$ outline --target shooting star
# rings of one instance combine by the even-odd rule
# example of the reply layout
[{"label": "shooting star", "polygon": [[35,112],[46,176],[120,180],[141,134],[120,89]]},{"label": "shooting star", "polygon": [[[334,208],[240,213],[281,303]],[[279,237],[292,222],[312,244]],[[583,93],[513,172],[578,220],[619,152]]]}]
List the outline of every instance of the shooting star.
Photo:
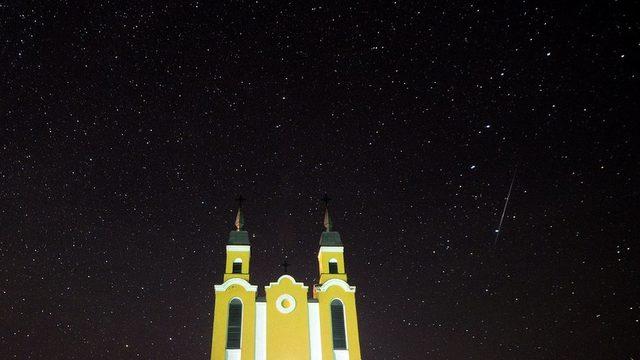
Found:
[{"label": "shooting star", "polygon": [[494,245],[496,244],[498,239],[500,235],[501,229],[505,215],[509,200],[512,190],[516,175],[517,171],[517,167],[516,167],[513,174],[508,192],[503,209],[500,219],[498,228],[495,230],[496,236],[494,241]]}]

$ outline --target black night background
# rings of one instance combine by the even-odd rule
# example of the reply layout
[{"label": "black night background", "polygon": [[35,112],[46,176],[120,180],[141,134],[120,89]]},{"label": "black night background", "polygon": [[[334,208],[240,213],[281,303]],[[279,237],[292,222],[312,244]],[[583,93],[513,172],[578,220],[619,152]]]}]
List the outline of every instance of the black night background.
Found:
[{"label": "black night background", "polygon": [[[640,355],[637,151],[632,150],[637,119],[639,18],[628,1],[537,2],[339,2],[220,2],[36,3],[0,2],[0,359],[209,359],[214,284],[222,283],[225,243],[234,221],[237,194],[245,197],[246,228],[252,237],[252,282],[262,287],[280,276],[285,257],[294,278],[312,285],[317,277],[316,256],[322,225],[322,194],[329,193],[335,228],[342,234],[350,283],[356,285],[362,359],[637,359]],[[496,235],[511,179],[518,170],[497,241]]]}]

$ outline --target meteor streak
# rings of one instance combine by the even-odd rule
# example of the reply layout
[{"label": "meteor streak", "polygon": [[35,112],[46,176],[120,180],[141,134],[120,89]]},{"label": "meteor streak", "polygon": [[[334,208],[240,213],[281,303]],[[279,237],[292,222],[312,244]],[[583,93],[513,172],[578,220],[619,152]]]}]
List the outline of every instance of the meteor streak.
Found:
[{"label": "meteor streak", "polygon": [[513,186],[515,179],[517,171],[517,167],[516,167],[513,174],[508,192],[503,209],[500,219],[498,228],[495,230],[496,236],[494,241],[494,245],[496,244],[499,237],[504,218]]}]

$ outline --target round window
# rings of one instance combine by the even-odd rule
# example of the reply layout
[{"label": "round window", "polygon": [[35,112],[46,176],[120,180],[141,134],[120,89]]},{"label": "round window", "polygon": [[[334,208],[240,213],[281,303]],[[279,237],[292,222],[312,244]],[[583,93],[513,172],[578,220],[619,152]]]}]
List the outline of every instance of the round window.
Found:
[{"label": "round window", "polygon": [[295,300],[292,296],[287,294],[283,294],[278,297],[276,301],[276,306],[279,312],[286,314],[291,313],[295,308],[296,304]]}]

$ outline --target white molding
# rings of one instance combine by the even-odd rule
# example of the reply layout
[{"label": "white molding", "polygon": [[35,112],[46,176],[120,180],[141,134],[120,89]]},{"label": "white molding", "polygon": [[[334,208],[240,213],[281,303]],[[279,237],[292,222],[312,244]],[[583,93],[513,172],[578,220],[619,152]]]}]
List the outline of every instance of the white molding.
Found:
[{"label": "white molding", "polygon": [[308,303],[309,328],[310,344],[310,360],[322,360],[321,332],[319,309],[319,303]]},{"label": "white molding", "polygon": [[[277,298],[276,303],[276,307],[280,313],[287,314],[291,313],[296,307],[296,302],[294,298],[291,295],[287,294],[282,294]],[[286,300],[287,300],[289,301],[291,305],[289,307],[285,308],[282,304],[282,302]]]},{"label": "white molding", "polygon": [[237,299],[239,302],[240,300],[240,302],[243,307],[244,310],[244,303],[241,298],[240,298],[236,296],[235,296],[231,298],[228,303],[230,304],[232,301]]},{"label": "white molding", "polygon": [[226,245],[226,250],[229,251],[246,252],[250,252],[250,246],[248,245]]},{"label": "white molding", "polygon": [[228,360],[240,360],[241,358],[241,349],[226,349],[226,354],[225,359]]},{"label": "white molding", "polygon": [[256,326],[255,349],[255,360],[266,360],[266,355],[267,323],[267,317],[266,302],[256,302]]},{"label": "white molding", "polygon": [[300,282],[296,282],[296,280],[291,276],[286,274],[281,276],[280,277],[276,282],[269,282],[271,283],[267,286],[265,286],[265,289],[269,289],[273,286],[280,284],[282,280],[286,278],[291,280],[291,282],[295,285],[300,286],[304,289],[307,290],[309,286],[305,286],[304,283]]},{"label": "white molding", "polygon": [[336,360],[349,360],[349,350],[333,350],[334,356],[333,358]]},{"label": "white molding", "polygon": [[344,251],[344,247],[342,246],[321,246],[319,252],[336,252],[343,253]]},{"label": "white molding", "polygon": [[334,286],[338,286],[344,290],[345,291],[351,293],[355,293],[356,288],[355,286],[351,286],[346,282],[344,280],[338,279],[331,279],[327,281],[319,288],[317,288],[318,293],[319,292],[326,292],[330,287]]},{"label": "white molding", "polygon": [[230,286],[235,285],[239,285],[249,292],[256,292],[258,287],[255,285],[251,285],[250,283],[243,279],[239,278],[231,278],[220,285],[216,285],[214,286],[215,292],[219,292],[226,291]]},{"label": "white molding", "polygon": [[327,262],[332,263],[338,263],[337,259],[333,258],[332,258]]}]

